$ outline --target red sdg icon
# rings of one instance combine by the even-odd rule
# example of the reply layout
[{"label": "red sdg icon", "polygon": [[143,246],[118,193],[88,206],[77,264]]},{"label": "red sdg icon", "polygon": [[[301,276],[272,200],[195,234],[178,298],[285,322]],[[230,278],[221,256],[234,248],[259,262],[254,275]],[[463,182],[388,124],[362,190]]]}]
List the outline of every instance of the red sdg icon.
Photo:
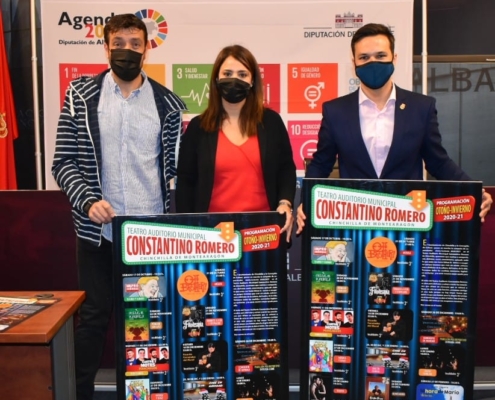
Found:
[{"label": "red sdg icon", "polygon": [[60,63],[59,66],[60,97],[60,108],[62,109],[65,97],[66,91],[71,81],[82,76],[87,76],[92,77],[97,75],[109,67],[107,64],[98,64]]},{"label": "red sdg icon", "polygon": [[293,153],[294,160],[297,170],[304,170],[304,159],[311,159],[317,147],[318,137],[318,132],[322,121],[306,120],[297,120],[299,121],[289,120],[288,123],[288,130]]},{"label": "red sdg icon", "polygon": [[263,81],[263,90],[264,106],[273,110],[280,113],[280,64],[259,64],[260,71]]}]

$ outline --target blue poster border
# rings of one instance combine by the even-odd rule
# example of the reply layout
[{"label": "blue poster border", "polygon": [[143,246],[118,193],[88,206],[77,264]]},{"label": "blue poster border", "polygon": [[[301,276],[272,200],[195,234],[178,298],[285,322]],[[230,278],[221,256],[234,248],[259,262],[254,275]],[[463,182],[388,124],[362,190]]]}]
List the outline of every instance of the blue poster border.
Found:
[{"label": "blue poster border", "polygon": [[[287,246],[285,235],[279,232],[285,221],[284,217],[274,212],[255,213],[181,214],[115,217],[113,223],[114,280],[117,366],[117,399],[126,399],[131,390],[146,391],[157,399],[173,399],[200,398],[204,392],[210,399],[239,398],[249,390],[274,391],[277,399],[288,398],[287,310],[284,304],[287,297]],[[219,235],[225,233],[219,227],[224,223],[233,224],[236,237],[231,241],[232,245],[203,247],[207,249],[235,249],[231,256],[226,254],[225,259],[209,259],[207,254],[195,255],[195,259],[157,262],[148,255],[153,251],[159,251],[161,258],[175,250],[178,257],[183,257],[177,243],[162,241],[164,246],[170,244],[170,248],[158,247],[158,240],[135,240],[133,251],[126,252],[126,227],[134,227],[128,232],[139,233],[141,227],[149,227],[160,237],[172,237],[176,230],[196,231],[202,242],[220,243]],[[140,348],[149,360],[153,349],[160,353],[165,347],[169,355],[166,365],[148,360],[138,365],[127,365],[126,355],[127,349],[136,354]],[[153,279],[159,297],[151,298],[138,291],[141,277],[144,282]],[[139,249],[147,253],[145,261],[135,263],[135,256]],[[211,349],[221,356],[206,358],[202,355]],[[260,303],[246,301],[252,294],[264,300]],[[209,361],[199,366],[200,358]],[[185,316],[186,309],[194,318]],[[198,291],[198,298],[191,297]]]},{"label": "blue poster border", "polygon": [[[479,262],[481,182],[399,181],[321,179],[304,179],[302,201],[307,218],[302,240],[302,298],[301,344],[302,348],[300,382],[301,400],[318,399],[325,390],[327,398],[342,400],[409,398],[414,399],[443,399],[446,394],[457,400],[473,398],[474,358]],[[337,205],[338,199],[320,202],[328,209],[317,216],[315,201],[331,196],[325,191],[316,192],[316,188],[323,188],[366,196],[370,193],[393,198],[408,196],[412,193],[423,193],[423,207],[429,203],[433,223],[430,229],[421,229],[421,225],[400,229],[381,227],[368,228],[344,220],[366,215],[352,212],[349,205]],[[328,309],[328,315],[352,312],[353,329],[325,322],[323,327],[311,327],[320,323]],[[386,331],[386,319],[392,319],[395,311],[407,325],[405,335],[393,337]],[[351,249],[345,259],[324,261],[326,247],[338,243]],[[314,291],[326,286],[320,282],[325,280],[329,292],[335,291],[329,303],[318,303]],[[379,288],[370,282],[373,274],[386,283]],[[334,219],[349,223],[349,227],[335,227]],[[331,351],[330,365],[325,364],[325,355],[321,350]],[[394,247],[396,252],[393,261],[386,262],[387,254],[393,254]],[[366,248],[375,238],[377,247]],[[383,250],[383,259],[374,256]],[[337,211],[346,211],[337,218]]]}]

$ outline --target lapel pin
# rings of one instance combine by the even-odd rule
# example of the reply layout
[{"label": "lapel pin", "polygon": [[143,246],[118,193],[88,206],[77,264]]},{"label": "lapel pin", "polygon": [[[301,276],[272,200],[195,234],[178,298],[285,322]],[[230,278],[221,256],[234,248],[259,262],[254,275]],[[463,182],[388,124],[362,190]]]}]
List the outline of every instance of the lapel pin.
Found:
[{"label": "lapel pin", "polygon": [[403,103],[402,103],[399,108],[402,110],[404,110],[406,107],[407,106]]}]

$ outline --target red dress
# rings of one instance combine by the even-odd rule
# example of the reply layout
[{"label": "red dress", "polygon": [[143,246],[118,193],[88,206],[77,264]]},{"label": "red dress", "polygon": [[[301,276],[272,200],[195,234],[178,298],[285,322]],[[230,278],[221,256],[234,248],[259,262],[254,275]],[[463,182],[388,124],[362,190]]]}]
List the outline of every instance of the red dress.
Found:
[{"label": "red dress", "polygon": [[233,144],[221,130],[219,133],[215,164],[215,169],[214,182],[211,201],[209,207],[209,212],[238,212],[261,211],[270,211],[265,188],[259,148],[258,137],[256,136],[249,137],[247,141],[239,146]]}]

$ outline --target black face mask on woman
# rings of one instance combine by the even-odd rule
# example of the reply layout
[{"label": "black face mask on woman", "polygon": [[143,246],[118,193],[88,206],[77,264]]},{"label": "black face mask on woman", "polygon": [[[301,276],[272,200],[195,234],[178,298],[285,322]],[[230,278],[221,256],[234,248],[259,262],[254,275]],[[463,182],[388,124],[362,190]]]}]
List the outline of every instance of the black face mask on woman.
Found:
[{"label": "black face mask on woman", "polygon": [[112,70],[116,75],[119,78],[124,81],[132,81],[140,74],[141,70],[141,63],[143,54],[129,49],[112,49],[110,57],[110,65]]},{"label": "black face mask on woman", "polygon": [[223,99],[230,103],[235,104],[240,102],[245,99],[248,95],[252,85],[244,81],[237,78],[224,78],[220,79],[217,79],[217,86]]}]

